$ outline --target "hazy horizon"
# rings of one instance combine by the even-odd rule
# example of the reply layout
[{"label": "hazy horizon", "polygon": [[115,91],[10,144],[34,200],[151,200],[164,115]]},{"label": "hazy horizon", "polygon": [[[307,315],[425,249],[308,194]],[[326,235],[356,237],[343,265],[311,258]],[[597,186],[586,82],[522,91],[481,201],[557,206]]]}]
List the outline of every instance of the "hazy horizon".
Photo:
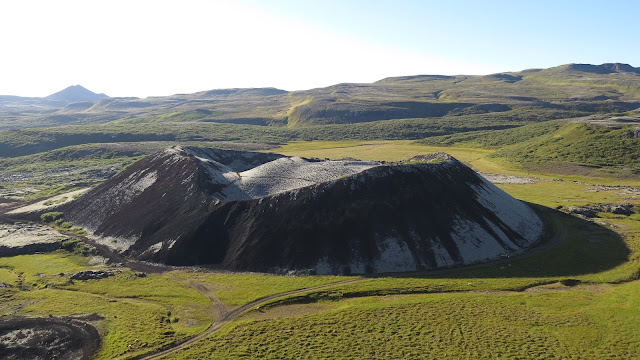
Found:
[{"label": "hazy horizon", "polygon": [[636,33],[634,17],[640,5],[630,1],[612,1],[605,7],[594,1],[515,3],[507,1],[494,1],[480,4],[472,1],[443,2],[405,1],[396,2],[332,1],[304,3],[282,0],[265,3],[254,0],[219,2],[192,0],[176,3],[165,1],[110,2],[66,0],[55,2],[35,0],[1,4],[0,8],[8,17],[0,26],[0,31],[12,35],[3,40],[4,57],[0,67],[0,94],[42,98],[76,83],[94,92],[116,97],[133,96],[138,97],[161,96],[225,88],[272,87],[290,91],[323,87],[339,83],[368,83],[387,77],[426,74],[451,75],[478,75],[579,63],[597,64],[615,62],[638,64],[640,50],[634,46]]}]

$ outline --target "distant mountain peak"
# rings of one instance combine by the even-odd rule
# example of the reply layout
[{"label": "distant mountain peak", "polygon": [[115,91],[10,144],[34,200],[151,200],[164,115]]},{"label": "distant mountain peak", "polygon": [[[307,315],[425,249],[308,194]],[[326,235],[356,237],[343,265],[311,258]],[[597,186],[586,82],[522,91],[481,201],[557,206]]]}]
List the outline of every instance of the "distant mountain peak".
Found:
[{"label": "distant mountain peak", "polygon": [[50,95],[45,98],[47,99],[65,101],[69,103],[89,101],[96,101],[109,97],[104,94],[98,94],[91,91],[80,85],[72,85],[60,91]]}]

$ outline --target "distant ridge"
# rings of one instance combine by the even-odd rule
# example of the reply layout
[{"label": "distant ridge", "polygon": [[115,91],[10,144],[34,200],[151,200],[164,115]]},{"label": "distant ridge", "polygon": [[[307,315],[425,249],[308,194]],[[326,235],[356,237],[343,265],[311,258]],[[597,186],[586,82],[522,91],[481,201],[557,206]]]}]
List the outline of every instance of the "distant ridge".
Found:
[{"label": "distant ridge", "polygon": [[60,91],[45,97],[45,99],[64,101],[68,103],[80,102],[84,102],[89,101],[94,102],[109,97],[104,94],[98,94],[91,91],[87,89],[80,85],[72,85]]},{"label": "distant ridge", "polygon": [[620,63],[605,63],[600,65],[582,64],[568,64],[564,70],[564,71],[577,72],[583,72],[599,74],[624,73],[632,73],[640,75],[640,68],[636,68],[628,64]]},{"label": "distant ridge", "polygon": [[[423,75],[388,77],[372,83],[340,83],[325,87],[303,90],[289,91],[273,88],[239,88],[211,89],[193,93],[141,98],[133,97],[111,97],[94,93],[79,85],[75,85],[47,97],[0,96],[0,129],[34,128],[67,125],[94,125],[120,120],[136,122],[142,119],[167,123],[208,123],[297,128],[295,134],[306,139],[317,138],[321,132],[325,139],[336,139],[342,135],[330,128],[301,130],[305,127],[330,125],[361,124],[351,128],[346,136],[413,139],[458,132],[462,130],[484,130],[517,126],[528,122],[632,111],[640,108],[640,67],[622,63],[589,64],[571,63],[544,69],[513,70],[486,75]],[[477,121],[454,121],[452,116],[473,116]],[[269,129],[278,132],[278,137],[289,138],[284,131]],[[475,115],[491,114],[492,119]],[[438,118],[437,123],[423,119]],[[400,120],[393,123],[388,120]]]}]

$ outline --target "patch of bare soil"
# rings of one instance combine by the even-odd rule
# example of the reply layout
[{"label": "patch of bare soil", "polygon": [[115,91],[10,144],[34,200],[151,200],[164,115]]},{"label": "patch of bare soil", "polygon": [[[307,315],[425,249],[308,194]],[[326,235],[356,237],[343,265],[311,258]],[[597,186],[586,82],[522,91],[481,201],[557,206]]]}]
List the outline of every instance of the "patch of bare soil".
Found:
[{"label": "patch of bare soil", "polygon": [[25,254],[29,254],[37,252],[46,252],[55,250],[59,248],[61,241],[65,239],[61,234],[47,226],[36,224],[18,224],[2,223],[0,220],[0,256],[11,256]]},{"label": "patch of bare soil", "polygon": [[572,290],[587,290],[598,293],[606,291],[611,289],[615,285],[609,284],[582,284],[576,280],[569,279],[559,282],[532,287],[525,290],[525,293],[541,293],[558,292],[562,292]]},{"label": "patch of bare soil", "polygon": [[242,318],[263,320],[289,318],[306,316],[325,312],[333,308],[333,306],[326,304],[310,303],[312,304],[293,304],[285,306],[277,306],[264,310],[259,307],[243,316]]},{"label": "patch of bare soil", "polygon": [[[31,359],[35,360],[44,359],[58,359],[62,360],[71,359],[89,359],[98,348],[100,344],[99,332],[91,325],[76,318],[66,317],[33,318],[19,317],[2,317],[0,321],[0,355],[4,360]],[[93,321],[101,319],[97,314],[83,319],[87,321]]]},{"label": "patch of bare soil", "polygon": [[21,207],[7,212],[8,215],[12,215],[42,211],[54,208],[64,203],[72,201],[75,197],[79,196],[85,192],[89,190],[89,188],[85,188],[78,190],[62,194]]},{"label": "patch of bare soil", "polygon": [[529,178],[517,176],[510,175],[496,174],[483,172],[479,172],[480,175],[489,181],[494,184],[531,184],[536,183],[536,180]]}]

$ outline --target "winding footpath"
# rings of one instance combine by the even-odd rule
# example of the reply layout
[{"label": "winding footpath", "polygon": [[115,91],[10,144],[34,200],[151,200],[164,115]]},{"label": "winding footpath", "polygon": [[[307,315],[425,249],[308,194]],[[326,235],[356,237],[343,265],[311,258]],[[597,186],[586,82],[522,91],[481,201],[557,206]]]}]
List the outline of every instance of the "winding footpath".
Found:
[{"label": "winding footpath", "polygon": [[[306,288],[288,291],[270,295],[252,301],[224,314],[220,320],[214,322],[204,331],[198,335],[193,337],[188,340],[168,349],[149,355],[136,358],[145,360],[152,359],[158,359],[176,352],[188,347],[196,342],[204,339],[253,308],[258,307],[276,299],[293,295],[297,295],[333,287],[339,285],[366,280],[368,278],[355,278],[346,280],[330,283],[313,287]],[[206,295],[214,302],[210,295]]]}]

